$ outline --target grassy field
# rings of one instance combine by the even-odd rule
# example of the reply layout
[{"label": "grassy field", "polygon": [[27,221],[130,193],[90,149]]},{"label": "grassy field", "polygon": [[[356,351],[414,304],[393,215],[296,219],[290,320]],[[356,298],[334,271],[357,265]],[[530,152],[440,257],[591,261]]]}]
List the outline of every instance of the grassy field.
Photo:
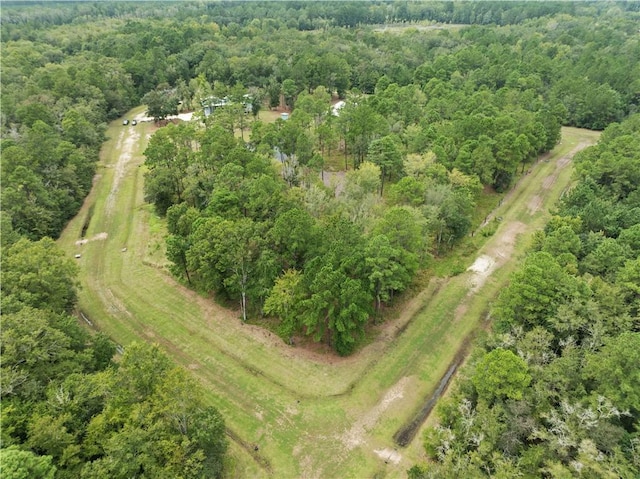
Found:
[{"label": "grassy field", "polygon": [[422,33],[428,32],[432,32],[436,33],[442,30],[447,30],[456,31],[469,26],[462,24],[443,24],[437,23],[435,24],[423,22],[418,23],[396,24],[391,24],[383,25],[373,28],[374,31],[380,33],[402,34],[408,31],[418,31]]},{"label": "grassy field", "polygon": [[[408,447],[394,450],[393,435],[419,409],[469,335],[483,324],[488,306],[507,279],[524,249],[529,234],[542,226],[548,217],[548,209],[571,181],[571,168],[566,160],[574,150],[596,140],[596,133],[574,129],[563,129],[563,141],[546,161],[539,161],[494,212],[503,219],[490,237],[476,234],[462,254],[454,258],[459,275],[434,279],[398,310],[396,318],[380,326],[369,345],[352,357],[343,358],[287,346],[267,330],[240,322],[238,311],[226,309],[178,284],[167,274],[163,243],[164,223],[144,201],[142,189],[144,169],[142,152],[155,128],[150,122],[126,127],[116,120],[109,127],[94,188],[77,217],[71,221],[58,242],[69,255],[81,254],[79,308],[95,325],[124,347],[134,340],[158,342],[176,361],[192,372],[209,392],[210,401],[225,415],[232,445],[228,477],[328,478],[404,477],[406,469],[421,457],[420,440],[414,440]],[[494,268],[483,276],[465,270],[479,254],[494,258]],[[85,224],[89,224],[83,239],[80,235]],[[132,118],[140,109],[127,113]]]}]

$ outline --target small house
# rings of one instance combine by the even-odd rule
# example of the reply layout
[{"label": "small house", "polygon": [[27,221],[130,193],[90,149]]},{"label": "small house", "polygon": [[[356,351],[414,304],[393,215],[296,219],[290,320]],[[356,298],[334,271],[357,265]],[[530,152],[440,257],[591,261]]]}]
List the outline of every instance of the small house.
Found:
[{"label": "small house", "polygon": [[203,105],[204,113],[205,117],[207,117],[214,113],[215,109],[228,105],[230,102],[228,97],[220,98],[212,96],[201,101],[202,107]]}]

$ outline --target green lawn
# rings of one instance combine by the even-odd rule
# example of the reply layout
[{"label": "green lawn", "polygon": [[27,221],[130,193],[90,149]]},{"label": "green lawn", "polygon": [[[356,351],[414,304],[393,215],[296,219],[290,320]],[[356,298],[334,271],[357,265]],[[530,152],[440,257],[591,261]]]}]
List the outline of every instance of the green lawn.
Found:
[{"label": "green lawn", "polygon": [[[373,341],[351,358],[341,358],[285,346],[275,335],[254,325],[242,324],[237,310],[228,310],[178,284],[166,273],[163,246],[164,223],[144,201],[142,189],[144,170],[142,153],[154,126],[148,123],[125,127],[117,120],[108,128],[109,139],[103,149],[96,184],[77,217],[71,221],[58,242],[70,256],[81,252],[79,308],[102,330],[124,347],[135,339],[158,343],[178,362],[193,373],[210,393],[210,401],[224,413],[233,445],[229,461],[229,477],[404,477],[406,469],[420,457],[419,440],[396,452],[402,456],[398,463],[383,460],[394,447],[392,434],[418,410],[427,395],[431,392],[468,335],[480,326],[490,302],[505,283],[516,262],[505,259],[475,294],[470,292],[471,272],[463,272],[478,255],[512,249],[511,258],[520,257],[531,232],[542,227],[548,216],[548,209],[571,180],[571,167],[559,170],[554,182],[544,181],[556,173],[556,162],[582,141],[595,141],[597,134],[578,129],[563,129],[563,140],[548,162],[539,161],[495,213],[503,218],[492,236],[475,235],[459,256],[453,255],[441,261],[440,272],[450,271],[453,264],[461,274],[427,283],[424,290],[395,310],[397,318],[380,327]],[[76,245],[89,211],[93,211],[83,246]],[[534,196],[540,195],[539,209],[532,213],[529,207]],[[505,238],[513,241],[505,248]],[[139,109],[127,114],[130,119]]]}]

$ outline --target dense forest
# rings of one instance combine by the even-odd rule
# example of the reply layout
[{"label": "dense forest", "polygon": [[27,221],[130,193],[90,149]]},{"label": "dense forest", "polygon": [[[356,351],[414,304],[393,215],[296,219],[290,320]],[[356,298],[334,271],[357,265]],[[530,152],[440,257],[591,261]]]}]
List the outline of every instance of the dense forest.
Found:
[{"label": "dense forest", "polygon": [[[174,112],[195,110],[200,122],[169,124],[157,131],[146,150],[145,194],[169,228],[166,247],[173,275],[239,309],[243,319],[268,315],[285,341],[306,334],[347,356],[361,346],[366,330],[436,257],[445,255],[473,230],[476,205],[486,192],[505,192],[538,156],[558,144],[561,124],[604,130],[601,144],[576,159],[580,183],[564,198],[553,221],[535,239],[533,249],[492,310],[496,330],[473,357],[464,380],[441,411],[441,426],[429,433],[425,446],[434,463],[411,470],[413,477],[546,475],[633,476],[637,469],[638,380],[637,376],[639,276],[638,115],[618,124],[640,106],[639,3],[509,2],[243,2],[108,2],[36,3],[6,2],[2,9],[2,91],[0,97],[2,168],[2,468],[18,477],[217,477],[222,474],[226,444],[223,420],[188,375],[154,346],[133,344],[115,361],[115,347],[105,335],[89,333],[73,315],[76,298],[76,267],[52,242],[78,210],[91,187],[108,123],[142,102],[159,120]],[[203,100],[228,97],[230,104],[204,119]],[[256,119],[260,109],[286,110],[291,116],[269,123]],[[425,22],[456,23],[424,30]]]},{"label": "dense forest", "polygon": [[224,422],[217,410],[208,405],[188,372],[175,366],[157,345],[131,344],[116,364],[113,360],[116,350],[115,345],[102,333],[91,334],[71,315],[76,299],[76,264],[61,253],[49,237],[34,241],[14,235],[7,226],[2,233],[2,329],[0,335],[2,347],[2,383],[1,456],[3,478],[200,477],[220,477],[226,446]]},{"label": "dense forest", "polygon": [[413,478],[498,477],[590,477],[635,478],[640,470],[638,429],[640,417],[640,189],[640,115],[636,115],[621,123],[607,127],[598,145],[579,153],[575,159],[579,182],[559,203],[556,216],[534,237],[531,250],[491,310],[495,331],[484,339],[463,374],[453,394],[439,408],[440,425],[426,432],[425,447],[433,463],[414,467],[408,475]]},{"label": "dense forest", "polygon": [[[348,3],[336,10],[331,3],[300,4],[283,2],[240,4],[170,4],[168,10],[155,4],[112,3],[49,5],[7,5],[3,10],[3,44],[2,135],[4,184],[1,202],[16,231],[33,239],[56,235],[75,212],[89,189],[106,121],[124,113],[150,92],[172,90],[184,109],[200,109],[200,100],[211,95],[226,96],[232,87],[249,89],[275,107],[283,94],[290,106],[300,93],[322,86],[331,94],[357,91],[368,95],[393,83],[398,86],[375,106],[388,125],[363,125],[346,136],[361,161],[372,139],[391,133],[400,135],[405,152],[433,150],[446,167],[465,162],[468,174],[473,168],[469,156],[477,147],[479,156],[500,154],[496,134],[516,129],[496,119],[496,112],[505,112],[518,124],[524,114],[534,114],[546,130],[553,129],[553,116],[563,124],[600,129],[638,107],[640,88],[635,3],[594,4],[552,3],[497,4],[490,2],[454,3]],[[366,24],[425,20],[519,25],[501,28],[474,26],[458,33],[445,29],[429,36],[410,28],[399,34],[385,35]],[[475,171],[483,183],[509,184],[510,171],[498,172],[478,166]],[[513,131],[530,137],[518,149],[536,151],[541,133]],[[488,116],[488,135],[463,129],[481,126],[472,115]],[[308,17],[313,30],[299,25]],[[542,145],[553,144],[553,135],[548,135]],[[359,24],[360,28],[339,28],[343,25]],[[415,106],[405,112],[403,101]],[[340,20],[347,12],[353,18]]]}]

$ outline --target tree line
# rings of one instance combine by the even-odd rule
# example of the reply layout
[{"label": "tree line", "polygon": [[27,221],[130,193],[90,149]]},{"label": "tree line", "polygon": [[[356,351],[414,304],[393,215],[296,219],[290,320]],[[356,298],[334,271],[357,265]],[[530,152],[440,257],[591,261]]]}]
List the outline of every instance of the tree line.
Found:
[{"label": "tree line", "polygon": [[316,2],[310,3],[297,1],[273,2],[254,2],[248,6],[222,2],[210,2],[205,5],[194,2],[185,2],[179,7],[151,4],[141,6],[131,2],[77,3],[70,5],[65,2],[31,2],[7,1],[3,15],[8,26],[2,33],[2,39],[10,39],[30,31],[59,25],[68,25],[84,21],[115,18],[142,18],[172,16],[182,20],[203,16],[213,19],[219,24],[245,26],[256,19],[268,18],[277,26],[283,26],[303,31],[326,28],[332,26],[349,27],[395,23],[427,21],[461,24],[493,24],[498,25],[517,24],[529,19],[561,13],[574,15],[579,12],[600,13],[604,7],[595,4],[584,7],[563,2],[547,2],[539,4],[528,2],[512,2],[508,4],[492,1],[455,3],[451,2],[439,2],[419,3],[403,1],[376,1],[337,6],[331,2]]},{"label": "tree line", "polygon": [[118,61],[94,54],[67,55],[57,47],[28,41],[18,41],[3,45],[2,134],[1,142],[3,179],[2,198],[2,210],[11,220],[16,232],[35,240],[45,237],[57,237],[68,220],[75,215],[90,190],[100,147],[105,139],[106,122],[118,116],[133,106],[136,97],[133,82]]},{"label": "tree line", "polygon": [[420,262],[426,258],[426,223],[415,208],[399,205],[381,215],[373,232],[365,234],[364,222],[371,224],[375,216],[361,203],[367,201],[370,210],[380,202],[380,167],[368,162],[358,170],[349,172],[345,185],[345,195],[337,198],[317,182],[303,187],[285,180],[285,164],[275,165],[271,157],[250,151],[242,141],[214,121],[200,129],[192,125],[168,125],[153,136],[145,153],[150,170],[146,176],[145,190],[147,197],[162,212],[166,212],[168,229],[167,254],[173,265],[172,270],[195,286],[238,302],[243,319],[262,310],[280,317],[279,331],[287,339],[304,328],[306,332],[336,348],[342,355],[352,352],[373,311],[373,294],[378,295],[379,303],[395,291],[401,291],[408,285]]},{"label": "tree line", "polygon": [[561,199],[555,215],[543,230],[535,235],[528,255],[492,308],[494,331],[482,339],[451,395],[438,407],[439,425],[426,431],[424,444],[431,463],[411,468],[409,478],[484,477],[637,477],[640,470],[639,454],[640,378],[637,366],[640,361],[640,199],[637,180],[640,169],[640,115],[636,115],[606,128],[597,146],[585,150],[574,157],[580,182]]}]

